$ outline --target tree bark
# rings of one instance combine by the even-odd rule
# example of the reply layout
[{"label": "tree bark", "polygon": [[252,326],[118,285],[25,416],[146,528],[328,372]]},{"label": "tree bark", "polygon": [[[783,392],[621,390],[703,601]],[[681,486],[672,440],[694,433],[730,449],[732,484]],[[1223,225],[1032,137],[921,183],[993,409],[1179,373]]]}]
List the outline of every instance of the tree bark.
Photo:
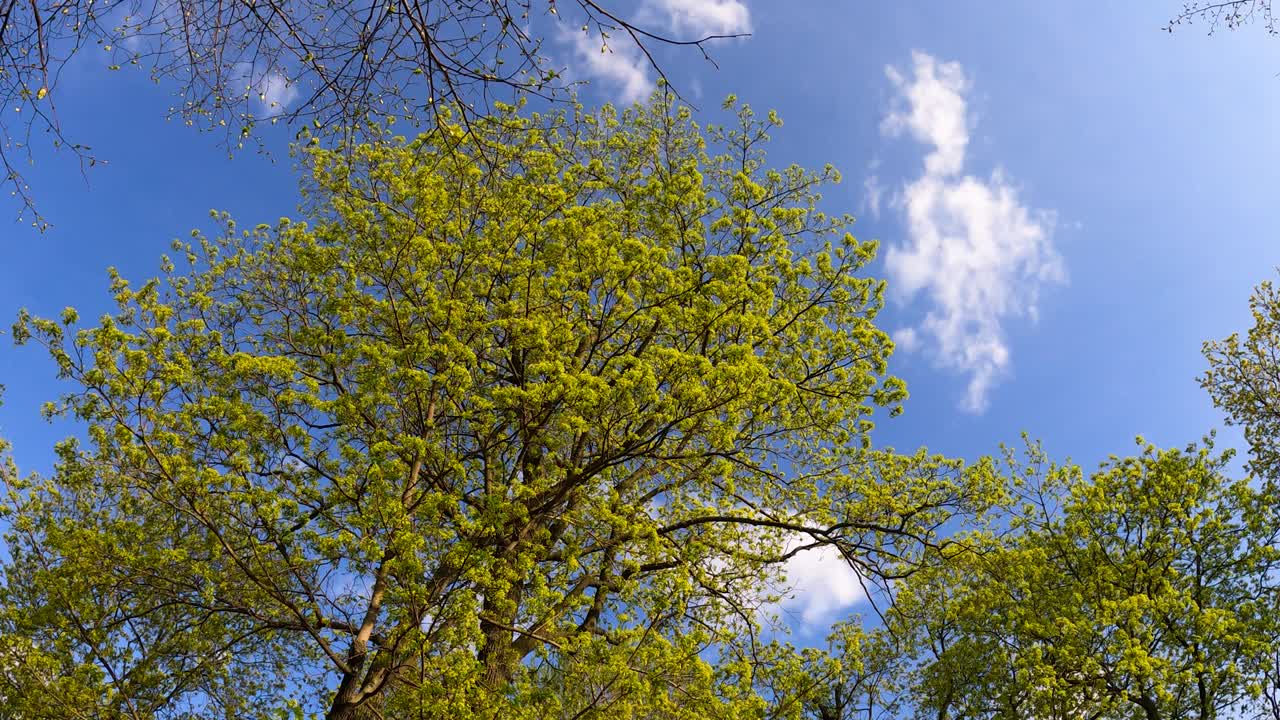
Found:
[{"label": "tree bark", "polygon": [[1142,696],[1134,696],[1132,699],[1144,712],[1146,720],[1163,720],[1157,704],[1154,700],[1144,695]]}]

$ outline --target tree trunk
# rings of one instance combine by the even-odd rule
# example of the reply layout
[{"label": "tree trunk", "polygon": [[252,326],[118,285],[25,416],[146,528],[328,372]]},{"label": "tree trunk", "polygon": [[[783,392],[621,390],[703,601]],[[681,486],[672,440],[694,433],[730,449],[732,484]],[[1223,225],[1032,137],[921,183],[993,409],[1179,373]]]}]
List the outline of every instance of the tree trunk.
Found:
[{"label": "tree trunk", "polygon": [[1146,720],[1162,720],[1157,703],[1149,697],[1144,695],[1131,698],[1144,712]]},{"label": "tree trunk", "polygon": [[344,701],[340,698],[335,698],[334,702],[325,716],[325,720],[353,720],[357,717],[358,711],[358,707],[348,701]]},{"label": "tree trunk", "polygon": [[484,666],[485,678],[485,686],[491,689],[503,688],[510,681],[516,661],[511,631],[494,623],[482,621],[482,627],[485,640],[480,658]]},{"label": "tree trunk", "polygon": [[516,614],[514,610],[519,604],[522,592],[516,587],[509,590],[502,599],[486,596],[484,604],[484,613],[488,619],[481,619],[481,630],[484,637],[484,644],[480,651],[479,658],[484,667],[486,687],[497,690],[504,687],[509,683],[519,661],[518,654],[514,648],[513,627]]}]

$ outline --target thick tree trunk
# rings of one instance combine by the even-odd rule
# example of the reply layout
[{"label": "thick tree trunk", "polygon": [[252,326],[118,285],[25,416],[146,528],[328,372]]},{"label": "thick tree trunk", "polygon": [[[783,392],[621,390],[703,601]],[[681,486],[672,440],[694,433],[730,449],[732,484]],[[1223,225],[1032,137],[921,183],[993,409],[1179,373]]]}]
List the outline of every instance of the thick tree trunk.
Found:
[{"label": "thick tree trunk", "polygon": [[1143,710],[1146,720],[1163,720],[1157,704],[1154,700],[1144,695],[1131,698]]},{"label": "thick tree trunk", "polygon": [[348,701],[345,701],[340,698],[335,698],[334,702],[325,716],[326,720],[354,720],[358,715],[358,707]]},{"label": "thick tree trunk", "polygon": [[485,642],[480,658],[484,666],[486,687],[494,689],[503,687],[510,681],[516,661],[511,631],[494,623],[483,622],[482,626]]},{"label": "thick tree trunk", "polygon": [[329,710],[326,714],[326,720],[349,720],[353,718],[370,716],[361,710],[363,705],[370,702],[377,703],[385,690],[386,684],[395,671],[391,666],[395,657],[384,651],[378,651],[367,664],[368,669],[364,676],[355,681],[344,676]]},{"label": "thick tree trunk", "polygon": [[344,677],[325,716],[326,720],[352,720],[358,716],[359,704],[361,697],[361,683],[353,677]]},{"label": "thick tree trunk", "polygon": [[489,619],[481,619],[481,630],[484,637],[484,646],[481,648],[479,658],[484,667],[486,686],[492,689],[504,688],[510,681],[520,658],[514,647],[513,626],[515,615],[513,608],[518,607],[522,595],[518,587],[508,591],[505,598],[498,599],[487,595],[484,604],[484,613]]}]

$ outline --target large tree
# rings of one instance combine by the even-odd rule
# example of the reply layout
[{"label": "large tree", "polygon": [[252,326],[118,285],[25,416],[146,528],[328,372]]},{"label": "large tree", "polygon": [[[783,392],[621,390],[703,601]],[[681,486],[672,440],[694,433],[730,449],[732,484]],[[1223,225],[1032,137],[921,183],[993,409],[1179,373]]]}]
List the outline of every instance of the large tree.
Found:
[{"label": "large tree", "polygon": [[1032,450],[1033,470],[1020,485],[1007,531],[970,538],[972,551],[910,580],[895,610],[894,623],[911,642],[917,664],[911,682],[912,702],[923,716],[938,718],[1007,718],[1201,720],[1271,716],[1277,639],[1277,509],[1269,495],[1245,481],[1230,481],[1225,474],[1231,454],[1214,455],[1208,447],[1174,451],[1143,445],[1138,456],[1112,459],[1086,480],[1075,466],[1048,466],[1037,449]]},{"label": "large tree", "polygon": [[221,135],[230,149],[258,139],[258,123],[296,123],[341,133],[360,128],[369,117],[432,121],[438,108],[446,103],[465,115],[485,111],[493,99],[512,101],[521,94],[560,99],[571,86],[563,58],[573,56],[572,41],[553,51],[547,40],[578,35],[597,52],[636,53],[662,77],[661,49],[674,46],[710,59],[708,43],[743,32],[747,27],[745,6],[733,1],[703,13],[676,7],[674,21],[648,5],[607,0],[394,0],[390,1],[274,0],[230,3],[211,0],[0,0],[0,147],[0,167],[10,188],[39,227],[44,225],[20,168],[44,134],[52,137],[54,145],[77,153],[86,166],[98,161],[90,148],[76,142],[76,128],[65,128],[56,112],[59,79],[73,57],[87,52],[100,59],[102,71],[141,68],[175,97],[169,114],[194,127]]},{"label": "large tree", "polygon": [[14,336],[46,345],[71,390],[52,410],[84,422],[83,439],[64,442],[51,478],[9,478],[10,562],[5,571],[5,631],[43,650],[50,691],[114,717],[262,716],[291,703],[338,718],[381,712],[390,717],[528,716],[701,717],[754,712],[804,684],[777,674],[792,666],[756,634],[788,559],[811,547],[833,547],[870,582],[915,568],[953,514],[982,507],[995,483],[990,468],[870,448],[873,413],[899,409],[905,387],[885,371],[892,342],[874,323],[884,284],[861,273],[877,246],[849,235],[850,218],[821,212],[818,191],[836,172],[768,168],[762,148],[777,120],[739,109],[737,126],[703,131],[664,93],[651,106],[540,117],[509,108],[415,139],[306,151],[305,218],[237,231],[228,218],[219,236],[178,245],[161,278],[136,285],[112,275],[117,311],[71,333],[77,317],[19,319]]}]

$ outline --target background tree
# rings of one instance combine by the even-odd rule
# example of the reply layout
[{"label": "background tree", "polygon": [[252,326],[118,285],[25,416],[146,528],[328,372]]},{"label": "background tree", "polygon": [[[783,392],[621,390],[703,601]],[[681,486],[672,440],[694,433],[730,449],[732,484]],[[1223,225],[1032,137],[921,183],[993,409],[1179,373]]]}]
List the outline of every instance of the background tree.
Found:
[{"label": "background tree", "polygon": [[[860,618],[854,618],[837,626],[829,639],[829,647],[826,653],[812,653],[810,664],[800,676],[813,691],[785,693],[781,697],[795,697],[803,709],[804,720],[878,720],[897,717],[903,705],[900,685],[897,680],[901,663],[897,645],[882,627],[868,632],[863,626]],[[784,717],[785,704],[780,703],[771,718]]]},{"label": "background tree", "polygon": [[[1270,681],[1267,670],[1277,648],[1275,618],[1276,509],[1269,498],[1245,481],[1232,482],[1223,475],[1231,454],[1213,455],[1210,447],[1165,452],[1144,444],[1140,456],[1113,459],[1085,482],[1077,468],[1048,466],[1039,483],[1023,485],[1023,498],[1007,535],[987,539],[984,551],[967,554],[953,565],[913,578],[896,621],[916,638],[920,663],[912,684],[920,714],[938,718],[1146,718],[1152,720],[1270,716],[1260,692]],[[922,612],[935,619],[922,627],[914,619]]]},{"label": "background tree", "polygon": [[560,98],[568,87],[563,67],[552,61],[544,47],[548,36],[561,32],[587,34],[606,53],[617,45],[638,47],[661,78],[663,73],[655,53],[660,45],[694,48],[708,59],[707,44],[726,35],[677,36],[649,21],[633,4],[600,0],[369,0],[358,2],[323,0],[277,0],[227,3],[209,0],[0,0],[0,102],[7,111],[0,119],[0,163],[11,187],[38,226],[44,226],[18,162],[28,157],[34,136],[49,134],[55,146],[70,149],[88,166],[97,162],[90,149],[69,139],[56,113],[57,85],[63,68],[80,52],[92,49],[112,71],[137,66],[175,93],[170,115],[200,129],[222,134],[231,149],[255,138],[259,122],[299,123],[344,134],[369,119],[400,118],[431,121],[441,104],[451,105],[463,121],[488,107],[494,98],[511,102],[521,95]]},{"label": "background tree", "polygon": [[[867,630],[857,617],[834,627],[825,649],[814,647],[799,648],[777,640],[735,648],[749,652],[722,659],[709,669],[727,679],[754,687],[755,698],[736,707],[742,717],[764,720],[871,720],[893,717],[899,703],[895,691],[897,654],[883,630]],[[557,696],[563,714],[569,717],[594,713],[604,717],[670,718],[687,716],[688,706],[693,700],[698,708],[708,707],[705,703],[696,703],[697,689],[708,684],[697,676],[701,668],[685,665],[662,668],[662,682],[680,689],[672,705],[634,704],[635,696],[620,688],[634,673],[595,666],[583,667],[575,658],[536,679],[538,686]]]},{"label": "background tree", "polygon": [[[912,578],[899,592],[887,616],[902,652],[898,662],[899,683],[905,690],[904,706],[912,710],[910,716],[943,720],[954,718],[1004,718],[1025,717],[1031,710],[1034,690],[1027,670],[1019,666],[1016,653],[1004,641],[998,628],[970,612],[974,609],[967,603],[964,590],[992,583],[983,564],[975,556],[959,555]],[[982,536],[970,536],[964,541],[970,553],[992,553],[992,548],[983,548]],[[1045,718],[1057,718],[1063,715],[1042,711]]]},{"label": "background tree", "polygon": [[1280,292],[1269,282],[1264,282],[1256,288],[1250,300],[1250,308],[1254,324],[1243,339],[1237,332],[1221,341],[1206,342],[1203,351],[1210,367],[1199,380],[1212,398],[1215,405],[1226,414],[1228,424],[1242,426],[1250,451],[1250,470],[1273,484],[1280,479]]},{"label": "background tree", "polygon": [[[898,409],[906,391],[884,368],[893,343],[874,323],[884,283],[858,274],[876,250],[847,233],[851,218],[818,211],[818,189],[837,173],[767,168],[762,148],[777,120],[738,109],[739,126],[702,132],[664,93],[649,107],[531,118],[510,107],[417,139],[307,152],[306,217],[238,233],[227,219],[222,236],[177,246],[183,270],[166,260],[164,277],[136,287],[112,275],[118,311],[68,336],[76,317],[19,319],[14,336],[46,345],[72,390],[54,409],[86,423],[85,442],[64,442],[52,478],[10,479],[11,563],[4,574],[11,623],[21,634],[98,681],[97,703],[127,717],[179,717],[183,711],[259,717],[292,701],[336,719],[369,713],[398,717],[546,717],[569,711],[558,698],[593,698],[571,711],[578,717],[712,717],[761,712],[758,678],[760,607],[772,601],[785,561],[808,548],[833,547],[869,581],[907,572],[902,562],[942,543],[938,529],[957,513],[980,509],[1000,486],[989,467],[870,448],[873,412]],[[573,668],[574,694],[546,688],[558,669]]]}]

